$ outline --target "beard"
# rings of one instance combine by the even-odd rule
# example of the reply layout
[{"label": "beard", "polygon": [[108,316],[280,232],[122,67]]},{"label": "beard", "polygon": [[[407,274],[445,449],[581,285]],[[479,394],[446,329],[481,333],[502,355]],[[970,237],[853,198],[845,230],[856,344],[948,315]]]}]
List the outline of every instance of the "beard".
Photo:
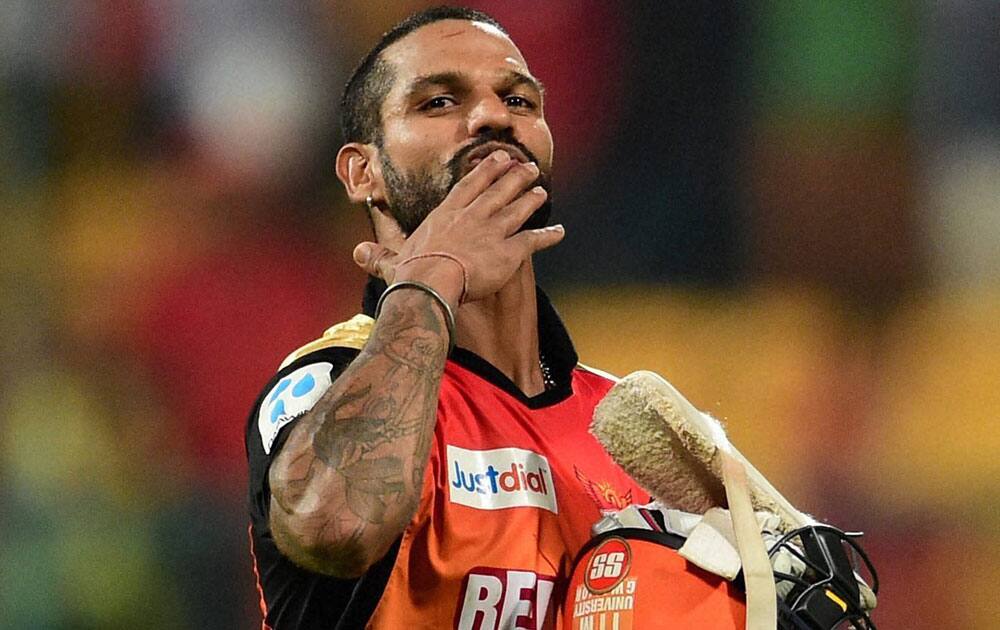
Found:
[{"label": "beard", "polygon": [[[516,147],[530,160],[538,164],[537,158],[515,138],[510,130],[483,133],[473,142],[459,150],[440,171],[434,172],[427,168],[408,174],[397,169],[385,152],[381,152],[381,162],[391,216],[395,219],[404,235],[408,236],[416,230],[430,212],[440,205],[456,183],[466,174],[462,172],[466,156],[479,147],[490,142],[499,142]],[[548,173],[540,172],[538,178],[526,190],[537,184],[546,190],[547,196],[543,204],[531,214],[518,231],[535,229],[547,226],[552,215],[551,190],[551,181]]]}]

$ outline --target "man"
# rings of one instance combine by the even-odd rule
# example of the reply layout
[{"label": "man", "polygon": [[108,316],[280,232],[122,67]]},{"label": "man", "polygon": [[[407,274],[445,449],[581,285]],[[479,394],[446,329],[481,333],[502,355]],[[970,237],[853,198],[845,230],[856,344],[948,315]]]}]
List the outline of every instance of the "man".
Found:
[{"label": "man", "polygon": [[247,427],[253,547],[266,628],[531,628],[552,627],[572,563],[602,512],[646,500],[646,495],[608,456],[587,431],[594,406],[613,384],[609,378],[579,366],[568,336],[553,308],[535,285],[531,254],[559,243],[564,228],[548,224],[553,142],[543,114],[543,89],[502,27],[485,14],[462,9],[434,9],[412,16],[390,31],[362,62],[346,87],[343,105],[344,145],[337,156],[336,171],[351,201],[368,205],[376,240],[358,245],[353,256],[361,268],[389,285],[372,280],[365,295],[365,312],[291,355],[259,398]]}]

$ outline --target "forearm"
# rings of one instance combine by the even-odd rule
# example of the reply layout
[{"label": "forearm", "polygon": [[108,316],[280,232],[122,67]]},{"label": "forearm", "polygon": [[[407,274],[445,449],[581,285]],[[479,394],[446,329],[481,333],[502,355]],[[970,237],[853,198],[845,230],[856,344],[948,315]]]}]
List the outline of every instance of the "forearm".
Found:
[{"label": "forearm", "polygon": [[295,561],[314,570],[345,576],[357,575],[379,558],[403,530],[416,510],[433,435],[439,389],[449,341],[442,309],[424,291],[400,290],[388,297],[367,345],[315,406],[296,424],[270,470],[272,531],[280,548]]}]

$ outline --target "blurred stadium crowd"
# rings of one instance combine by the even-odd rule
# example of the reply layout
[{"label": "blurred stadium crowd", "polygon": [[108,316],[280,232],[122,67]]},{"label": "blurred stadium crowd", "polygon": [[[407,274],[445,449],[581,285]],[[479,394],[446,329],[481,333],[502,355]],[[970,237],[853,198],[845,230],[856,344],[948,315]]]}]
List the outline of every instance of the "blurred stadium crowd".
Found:
[{"label": "blurred stadium crowd", "polygon": [[[726,420],[736,443],[796,503],[833,524],[867,531],[867,547],[883,577],[880,628],[987,628],[1000,617],[994,586],[1000,577],[1000,430],[1000,109],[1000,5],[992,1],[724,2],[472,1],[505,24],[548,89],[547,114],[556,139],[555,207],[568,239],[539,260],[540,276],[566,317],[584,362],[621,374],[637,369],[657,369],[701,407]],[[242,431],[253,398],[287,353],[358,310],[362,280],[350,259],[351,246],[368,235],[363,212],[348,205],[333,174],[339,90],[355,62],[387,26],[426,3],[152,0],[5,0],[0,8],[0,514],[0,628],[237,628],[260,623],[247,542]]]}]

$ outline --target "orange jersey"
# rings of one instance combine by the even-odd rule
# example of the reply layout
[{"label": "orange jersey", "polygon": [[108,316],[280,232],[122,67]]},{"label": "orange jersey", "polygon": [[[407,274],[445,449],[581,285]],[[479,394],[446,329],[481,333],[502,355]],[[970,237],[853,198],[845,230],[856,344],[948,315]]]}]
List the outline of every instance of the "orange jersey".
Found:
[{"label": "orange jersey", "polygon": [[691,564],[676,551],[684,542],[683,538],[668,533],[637,529],[624,528],[606,532],[591,540],[577,559],[560,614],[561,626],[570,630],[671,630],[677,628],[705,630],[744,630],[746,610],[744,594],[736,585]]},{"label": "orange jersey", "polygon": [[[550,378],[545,392],[528,398],[503,374],[470,351],[456,347],[446,364],[441,386],[433,444],[416,514],[389,552],[358,579],[339,579],[313,573],[295,565],[277,549],[270,532],[268,469],[293,427],[354,358],[366,340],[373,320],[363,314],[335,327],[288,358],[261,393],[250,414],[246,432],[249,472],[250,538],[265,629],[414,628],[456,628],[482,630],[560,627],[557,611],[565,600],[575,557],[591,537],[591,528],[605,512],[648,501],[648,496],[610,458],[588,430],[594,407],[613,384],[610,378],[579,366],[567,332],[543,293],[538,293],[539,344]],[[373,284],[365,297],[369,314],[379,293]]]},{"label": "orange jersey", "polygon": [[534,409],[449,360],[441,388],[435,438],[418,511],[404,533],[392,572],[369,626],[375,628],[453,628],[482,630],[555,627],[554,616],[565,590],[573,559],[591,536],[591,528],[605,509],[617,509],[647,496],[612,460],[587,430],[594,407],[612,385],[609,379],[581,368],[572,371],[572,395],[554,405]]}]

